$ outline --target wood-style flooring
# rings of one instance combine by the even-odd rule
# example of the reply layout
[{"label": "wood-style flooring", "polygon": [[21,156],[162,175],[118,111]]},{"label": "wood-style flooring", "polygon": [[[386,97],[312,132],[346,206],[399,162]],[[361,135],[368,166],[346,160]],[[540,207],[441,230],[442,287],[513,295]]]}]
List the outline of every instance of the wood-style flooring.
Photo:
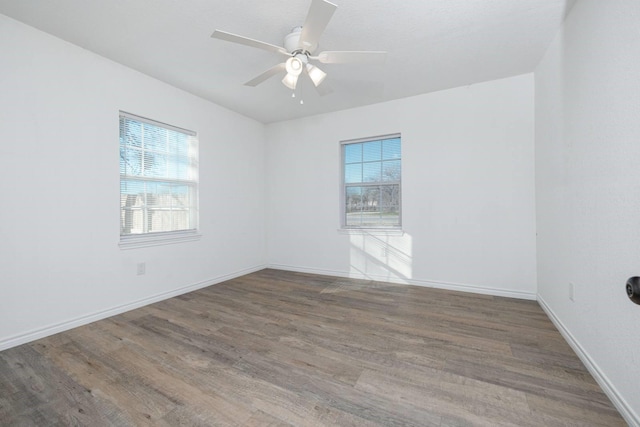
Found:
[{"label": "wood-style flooring", "polygon": [[153,426],[199,425],[204,426],[344,426],[498,426],[616,426],[626,424],[536,302],[401,285],[270,270],[265,270],[0,352],[0,426],[80,425]]}]

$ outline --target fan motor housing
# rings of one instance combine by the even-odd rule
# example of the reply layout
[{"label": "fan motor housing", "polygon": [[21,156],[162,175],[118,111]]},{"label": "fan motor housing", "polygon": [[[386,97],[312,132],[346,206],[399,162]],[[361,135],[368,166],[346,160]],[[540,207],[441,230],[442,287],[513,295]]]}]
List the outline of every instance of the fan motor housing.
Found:
[{"label": "fan motor housing", "polygon": [[[284,48],[289,52],[292,53],[297,50],[300,50],[299,42],[302,30],[302,26],[297,26],[292,29],[290,33],[285,36],[283,44]],[[317,43],[313,46],[306,47],[302,49],[310,54],[314,52],[318,47]]]}]

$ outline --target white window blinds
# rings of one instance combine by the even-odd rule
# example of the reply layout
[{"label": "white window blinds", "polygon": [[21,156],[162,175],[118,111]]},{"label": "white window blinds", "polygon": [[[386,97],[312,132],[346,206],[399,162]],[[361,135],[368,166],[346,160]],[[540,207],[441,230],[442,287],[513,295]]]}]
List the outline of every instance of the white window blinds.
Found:
[{"label": "white window blinds", "polygon": [[195,132],[182,129],[130,114],[121,112],[119,120],[120,156],[120,198],[121,202],[120,223],[121,239],[129,236],[190,231],[195,231],[198,226],[197,204],[198,192],[198,140]]}]

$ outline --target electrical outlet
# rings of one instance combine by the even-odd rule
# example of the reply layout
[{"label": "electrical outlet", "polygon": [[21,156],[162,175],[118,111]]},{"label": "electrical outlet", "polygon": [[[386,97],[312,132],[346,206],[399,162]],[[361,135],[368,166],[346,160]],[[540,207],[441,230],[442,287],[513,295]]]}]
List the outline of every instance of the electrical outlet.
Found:
[{"label": "electrical outlet", "polygon": [[575,294],[575,287],[573,283],[571,282],[569,282],[569,297],[570,301],[575,302],[574,296]]},{"label": "electrical outlet", "polygon": [[137,275],[144,275],[146,272],[146,263],[144,262],[142,262],[137,264]]}]

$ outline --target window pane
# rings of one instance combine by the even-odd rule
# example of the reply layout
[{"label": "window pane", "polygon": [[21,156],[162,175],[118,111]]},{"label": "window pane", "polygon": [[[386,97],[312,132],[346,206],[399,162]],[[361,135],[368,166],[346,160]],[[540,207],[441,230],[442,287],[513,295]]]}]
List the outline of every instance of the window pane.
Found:
[{"label": "window pane", "polygon": [[377,211],[369,211],[363,213],[362,218],[361,225],[365,227],[375,227],[383,225],[380,218],[380,213]]},{"label": "window pane", "polygon": [[144,194],[145,190],[145,184],[143,181],[131,180],[121,180],[121,198],[128,196],[139,196]]},{"label": "window pane", "polygon": [[346,214],[346,219],[345,224],[351,226],[360,225],[361,220],[362,202],[362,187],[346,187],[346,198],[345,202]]},{"label": "window pane", "polygon": [[390,227],[400,226],[399,214],[399,210],[396,206],[395,208],[382,209],[380,220],[380,225]]},{"label": "window pane", "polygon": [[164,128],[144,123],[144,149],[151,150],[166,151],[166,138],[167,132]]},{"label": "window pane", "polygon": [[159,201],[157,196],[158,188],[158,184],[154,182],[145,182],[144,202],[147,207],[152,207],[157,206]]},{"label": "window pane", "polygon": [[140,175],[142,171],[142,151],[133,148],[121,147],[120,150],[120,173],[125,175],[136,176]]},{"label": "window pane", "polygon": [[357,212],[351,213],[348,212],[346,215],[345,224],[347,226],[355,227],[356,226],[361,226],[362,224],[362,214],[361,212]]},{"label": "window pane", "polygon": [[121,234],[135,234],[143,232],[143,211],[145,203],[145,183],[140,181],[130,180],[123,180],[121,183]]},{"label": "window pane", "polygon": [[358,183],[362,182],[362,163],[357,163],[355,164],[351,164],[345,165],[345,183]]},{"label": "window pane", "polygon": [[142,124],[125,118],[120,118],[120,144],[134,147],[141,148],[142,144]]},{"label": "window pane", "polygon": [[149,208],[148,212],[148,216],[149,232],[155,232],[170,231],[171,219],[171,212],[161,208]]},{"label": "window pane", "polygon": [[191,192],[189,186],[185,185],[174,185],[172,188],[171,199],[171,206],[178,208],[187,208],[191,206]]},{"label": "window pane", "polygon": [[367,226],[371,227],[380,225],[380,191],[379,187],[363,187],[363,203],[362,226]]},{"label": "window pane", "polygon": [[190,216],[188,210],[172,210],[171,225],[174,229],[187,229],[194,228],[190,224]]},{"label": "window pane", "polygon": [[188,180],[190,179],[189,175],[190,167],[190,158],[181,156],[179,157],[169,157],[170,161],[167,162],[167,178],[175,179]]},{"label": "window pane", "polygon": [[392,160],[390,161],[386,161],[382,163],[382,177],[381,181],[400,181],[400,160]]},{"label": "window pane", "polygon": [[168,177],[167,174],[167,170],[168,160],[166,155],[161,154],[147,151],[144,155],[144,176],[160,178]]},{"label": "window pane", "polygon": [[376,161],[381,160],[381,141],[374,141],[370,142],[362,143],[363,147],[363,162],[372,161]]},{"label": "window pane", "polygon": [[346,197],[345,206],[347,212],[354,212],[362,210],[362,187],[346,187]]},{"label": "window pane", "polygon": [[382,142],[383,160],[396,159],[400,159],[401,157],[400,138],[394,138],[392,139],[383,140]]},{"label": "window pane", "polygon": [[363,182],[377,182],[381,181],[381,162],[374,162],[370,163],[363,163],[363,175],[364,179]]},{"label": "window pane", "polygon": [[120,174],[126,174],[127,172],[127,158],[126,160],[127,155],[127,151],[125,147],[121,146],[120,149]]},{"label": "window pane", "polygon": [[181,134],[177,132],[172,131],[168,133],[167,140],[167,151],[172,154],[178,156],[188,156],[188,151],[189,135]]},{"label": "window pane", "polygon": [[378,187],[363,187],[363,192],[362,196],[363,202],[363,211],[370,211],[374,212],[378,210],[380,202],[380,192]]},{"label": "window pane", "polygon": [[398,184],[394,185],[385,185],[380,187],[380,195],[381,205],[386,207],[393,206],[399,207],[400,197],[400,188]]},{"label": "window pane", "polygon": [[345,163],[353,163],[362,161],[362,144],[347,144],[343,146],[345,151],[344,160],[345,158]]},{"label": "window pane", "polygon": [[381,224],[387,226],[396,226],[400,225],[400,220],[399,216],[400,210],[400,190],[399,185],[380,186],[381,198]]}]

